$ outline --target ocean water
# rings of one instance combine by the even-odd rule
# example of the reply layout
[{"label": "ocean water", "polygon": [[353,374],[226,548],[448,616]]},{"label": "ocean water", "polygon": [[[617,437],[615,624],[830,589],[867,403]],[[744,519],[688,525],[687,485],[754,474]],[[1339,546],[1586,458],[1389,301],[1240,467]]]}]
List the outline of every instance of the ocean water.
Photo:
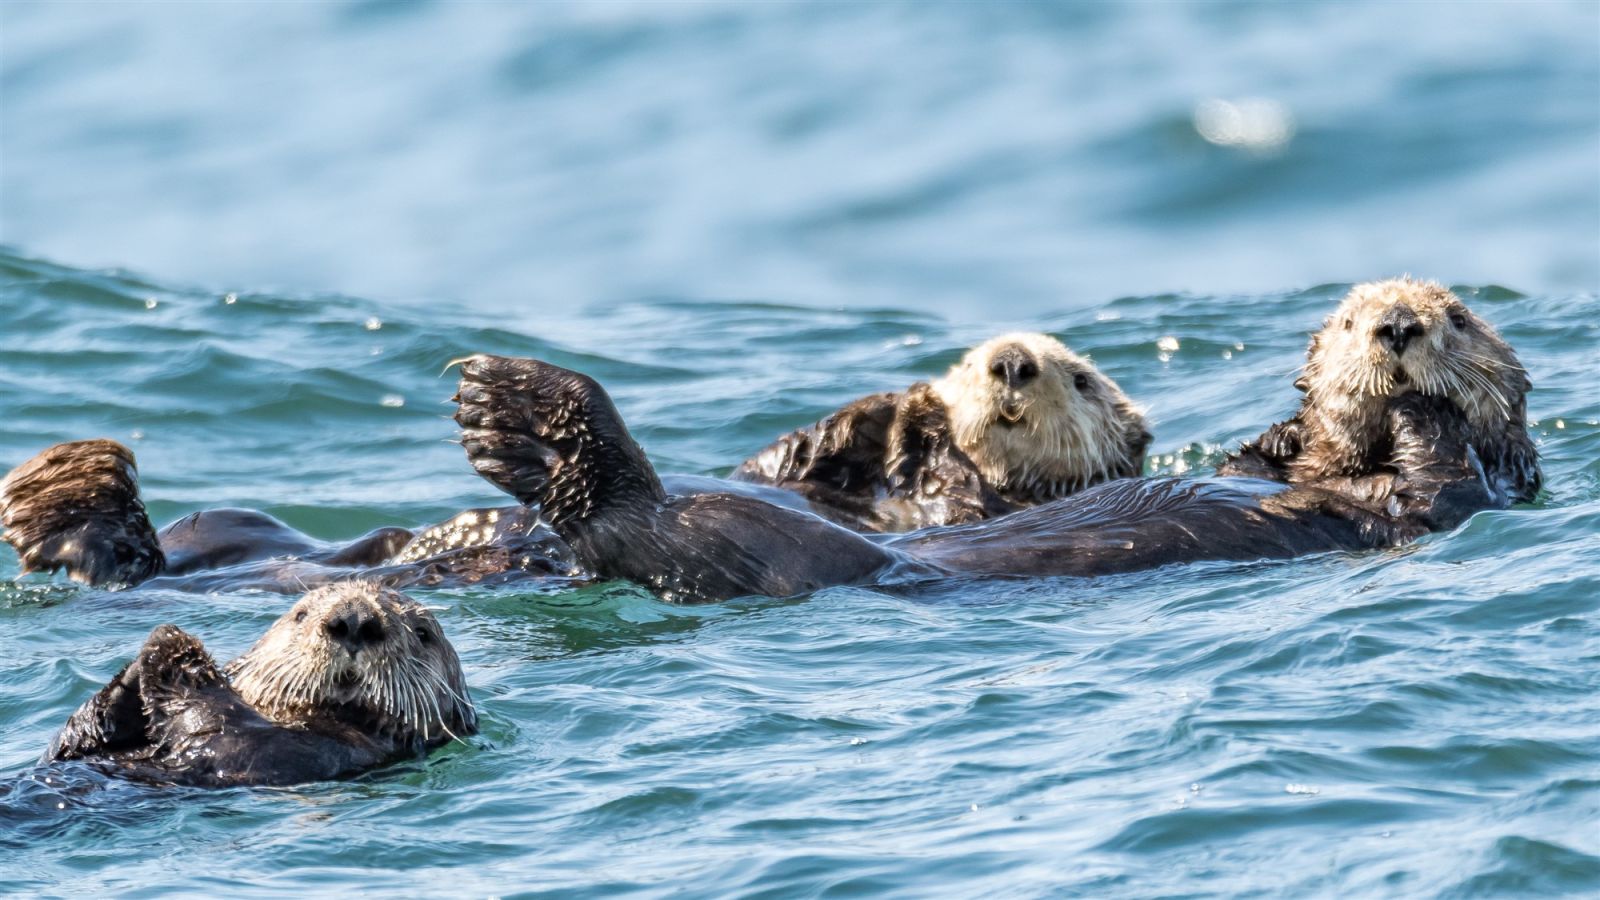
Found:
[{"label": "ocean water", "polygon": [[[163,622],[179,623],[225,658],[244,649],[291,601],[259,593],[100,592],[32,582],[0,586],[0,817],[5,881],[24,892],[317,890],[758,894],[1517,894],[1600,890],[1600,401],[1593,388],[1600,299],[1466,285],[1457,290],[1519,348],[1537,386],[1530,405],[1549,492],[1534,507],[1479,514],[1460,529],[1400,550],[1256,564],[1198,565],[1096,580],[960,581],[911,595],[842,588],[803,598],[674,608],[628,586],[421,591],[462,654],[484,733],[427,759],[350,781],[282,790],[68,789],[25,777],[56,728]],[[844,397],[937,374],[984,332],[908,310],[821,311],[772,303],[638,302],[530,328],[461,308],[391,309],[364,300],[174,289],[128,273],[78,270],[11,253],[0,258],[2,461],[9,466],[55,440],[105,434],[134,446],[155,519],[223,503],[260,506],[321,537],[353,536],[379,523],[427,524],[463,507],[499,501],[453,446],[444,361],[478,350],[540,356],[599,376],[661,469],[718,474],[783,428],[817,418]],[[1345,285],[1261,297],[1153,296],[1039,320],[1152,405],[1157,472],[1199,471],[1295,402],[1289,382],[1306,337]]]},{"label": "ocean water", "polygon": [[166,621],[199,635],[220,659],[242,652],[291,601],[264,593],[103,592],[16,576],[16,557],[0,547],[0,886],[22,894],[322,894],[832,896],[1522,896],[1600,894],[1600,8],[1592,4],[397,3],[78,4],[6,2],[0,20],[0,471],[57,441],[105,435],[132,446],[157,523],[215,505],[260,507],[322,538],[352,537],[380,524],[419,525],[504,498],[474,475],[453,439],[448,361],[477,351],[537,356],[599,377],[661,470],[719,475],[781,433],[860,395],[939,374],[968,347],[1009,326],[1047,330],[1088,355],[1151,411],[1154,473],[1200,473],[1291,409],[1306,338],[1352,282],[1409,271],[1449,282],[1517,348],[1535,383],[1528,410],[1547,476],[1542,498],[1394,551],[1173,568],[1097,580],[956,581],[910,593],[836,588],[809,597],[675,608],[629,586],[420,590],[460,652],[484,732],[416,763],[296,789],[204,791],[34,778],[34,763],[64,719]]}]

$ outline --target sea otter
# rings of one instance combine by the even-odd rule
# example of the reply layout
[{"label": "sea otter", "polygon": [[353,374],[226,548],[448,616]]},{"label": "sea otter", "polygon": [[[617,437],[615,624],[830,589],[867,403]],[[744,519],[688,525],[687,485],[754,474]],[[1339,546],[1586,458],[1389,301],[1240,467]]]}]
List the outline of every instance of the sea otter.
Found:
[{"label": "sea otter", "polygon": [[591,377],[539,361],[481,355],[462,360],[456,415],[468,459],[479,474],[524,504],[538,507],[542,518],[566,542],[583,568],[604,578],[633,580],[672,602],[702,602],[744,595],[789,596],[840,584],[863,584],[882,580],[909,565],[900,555],[819,517],[738,493],[716,492],[669,495],[639,445],[634,441],[604,389]]},{"label": "sea otter", "polygon": [[351,542],[325,542],[312,538],[261,511],[224,508],[191,513],[156,532],[139,495],[135,457],[125,446],[105,438],[56,444],[14,469],[0,483],[0,521],[22,564],[22,572],[64,570],[71,579],[95,587],[130,587],[158,579],[157,585],[191,591],[252,588],[297,593],[308,587],[358,577],[395,587],[556,577],[575,581],[584,577],[559,539],[525,508],[468,510],[441,524],[416,532],[400,527],[383,527]]},{"label": "sea otter", "polygon": [[[482,476],[538,512],[581,570],[606,578],[631,579],[671,601],[696,602],[746,595],[786,596],[833,585],[872,584],[956,575],[1097,575],[1200,560],[1246,560],[1389,546],[1453,525],[1479,509],[1505,507],[1538,484],[1537,456],[1519,415],[1475,420],[1469,411],[1502,404],[1519,413],[1525,406],[1526,377],[1492,383],[1463,376],[1453,381],[1405,361],[1409,389],[1384,394],[1352,458],[1369,461],[1329,475],[1276,462],[1299,452],[1282,436],[1272,454],[1252,449],[1227,466],[1248,477],[1121,479],[995,519],[889,537],[868,537],[747,494],[711,492],[676,496],[663,485],[600,385],[590,377],[536,360],[478,356],[463,361],[456,417],[470,462]],[[19,548],[50,547],[56,558],[119,555],[79,544],[75,535],[111,542],[142,531],[127,527],[80,533],[73,507],[52,489],[44,469],[31,470],[45,483],[25,486],[15,507],[23,512]],[[1345,346],[1379,359],[1373,346],[1381,341],[1403,356],[1419,335],[1412,332],[1397,350],[1393,334],[1411,332],[1412,324],[1382,311]],[[1428,359],[1454,367],[1453,353],[1477,358],[1479,343],[1440,339]],[[1299,420],[1314,421],[1323,403],[1339,405],[1348,398],[1308,393]],[[1503,371],[1521,370],[1504,342]],[[1298,429],[1291,422],[1276,430],[1286,437]],[[1365,297],[1376,287],[1368,284],[1351,293]]]},{"label": "sea otter", "polygon": [[875,394],[856,400],[820,421],[782,437],[737,468],[733,479],[777,486],[802,494],[819,514],[856,530],[890,532],[977,521],[1064,496],[1109,479],[1139,475],[1151,437],[1142,413],[1111,379],[1052,337],[1038,333],[1015,333],[994,338],[970,351],[939,380],[916,383],[904,391]]},{"label": "sea otter", "polygon": [[[586,376],[535,360],[480,356],[465,361],[458,401],[464,448],[479,473],[523,502],[538,505],[584,567],[604,577],[628,578],[681,601],[770,591],[772,585],[841,584],[958,574],[1007,575],[1099,575],[1202,560],[1246,560],[1391,546],[1458,523],[1477,510],[1508,506],[1538,483],[1537,456],[1519,414],[1525,405],[1526,377],[1505,377],[1498,383],[1436,375],[1427,364],[1460,368],[1456,353],[1482,365],[1477,342],[1438,340],[1429,357],[1405,361],[1413,389],[1389,392],[1373,402],[1378,410],[1350,458],[1368,461],[1331,474],[1285,466],[1278,480],[1259,477],[1121,479],[996,519],[855,543],[813,525],[804,527],[758,500],[707,494],[689,498],[669,496],[599,385]],[[1404,356],[1415,333],[1398,349],[1385,311],[1343,351],[1380,357],[1378,343]],[[1347,405],[1343,395],[1308,394],[1302,419],[1321,413],[1319,404]],[[1387,282],[1355,288],[1350,303],[1378,294]],[[1499,342],[1503,370],[1521,372],[1509,347]],[[1503,406],[1511,413],[1501,418],[1474,418],[1472,411]],[[1487,327],[1474,319],[1450,320],[1451,328]],[[662,589],[692,583],[694,590]]]},{"label": "sea otter", "polygon": [[1370,502],[1381,502],[1388,491],[1394,452],[1387,412],[1394,399],[1414,394],[1444,400],[1457,409],[1463,423],[1459,439],[1471,448],[1501,506],[1534,499],[1541,482],[1537,453],[1524,425],[1529,378],[1510,346],[1454,294],[1436,282],[1404,278],[1356,285],[1311,340],[1303,373],[1295,384],[1305,394],[1294,417],[1274,425],[1220,467],[1219,474],[1249,475],[1301,483],[1340,484]]},{"label": "sea otter", "polygon": [[398,593],[364,582],[321,587],[306,594],[245,653],[220,669],[199,640],[170,624],[154,629],[135,659],[72,715],[43,758],[44,763],[80,760],[109,774],[145,782],[196,786],[287,785],[339,778],[402,759],[413,758],[477,730],[477,718],[456,653],[433,616],[422,606]]}]

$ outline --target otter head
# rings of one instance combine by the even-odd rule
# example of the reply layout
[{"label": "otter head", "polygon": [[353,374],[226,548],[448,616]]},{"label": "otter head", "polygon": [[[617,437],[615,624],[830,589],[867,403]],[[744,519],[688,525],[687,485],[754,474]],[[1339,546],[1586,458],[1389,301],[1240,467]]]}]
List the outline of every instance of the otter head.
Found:
[{"label": "otter head", "polygon": [[1356,285],[1311,341],[1304,373],[1296,385],[1307,393],[1303,414],[1333,444],[1312,457],[1333,460],[1346,455],[1345,470],[1358,467],[1358,459],[1368,451],[1390,401],[1411,392],[1450,400],[1482,436],[1499,436],[1524,426],[1525,396],[1531,384],[1512,350],[1487,323],[1471,312],[1457,296],[1438,283],[1405,278]]},{"label": "otter head", "polygon": [[395,591],[366,583],[338,583],[308,592],[245,653],[228,665],[227,674],[240,697],[262,715],[279,724],[302,724],[312,720],[332,720],[421,750],[476,731],[477,721],[457,655],[430,611]]},{"label": "otter head", "polygon": [[1136,474],[1141,468],[1150,437],[1142,414],[1111,379],[1048,334],[1015,333],[997,337],[968,352],[948,373],[932,384],[948,411],[955,442],[974,462],[985,479],[998,490],[1038,501],[1058,497],[1110,478]]}]

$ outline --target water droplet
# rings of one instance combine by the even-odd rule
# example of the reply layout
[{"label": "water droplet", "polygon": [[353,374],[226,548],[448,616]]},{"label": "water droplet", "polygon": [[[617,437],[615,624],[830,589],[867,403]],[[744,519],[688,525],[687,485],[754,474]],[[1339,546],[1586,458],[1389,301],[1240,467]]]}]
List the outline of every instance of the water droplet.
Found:
[{"label": "water droplet", "polygon": [[144,439],[146,435],[142,430],[136,429],[130,433],[130,440],[139,441]]},{"label": "water droplet", "polygon": [[1221,355],[1223,359],[1227,360],[1231,360],[1233,356],[1233,351],[1229,350],[1224,350]]},{"label": "water droplet", "polygon": [[974,812],[978,812],[979,808],[978,804],[974,803],[970,805],[969,811]]},{"label": "water droplet", "polygon": [[365,329],[369,331],[375,331],[380,329],[383,327],[383,323],[378,317],[374,316],[368,318],[364,324]]},{"label": "water droplet", "polygon": [[144,304],[146,309],[155,309],[158,305],[158,300],[153,297],[145,298]]},{"label": "water droplet", "polygon": [[1285,786],[1285,792],[1291,794],[1296,794],[1313,795],[1320,794],[1320,789],[1314,786],[1298,783],[1290,783]]},{"label": "water droplet", "polygon": [[1560,430],[1564,430],[1566,426],[1565,422],[1561,419],[1557,419],[1554,424],[1556,429]]},{"label": "water droplet", "polygon": [[236,294],[229,292],[223,298],[223,303],[226,305],[235,305],[238,299]]},{"label": "water droplet", "polygon": [[866,743],[866,740],[864,738],[856,737],[852,737],[850,741],[850,745],[854,746],[858,746]]},{"label": "water droplet", "polygon": [[396,394],[386,394],[379,401],[381,406],[393,408],[403,407],[405,402],[403,396]]},{"label": "water droplet", "polygon": [[1168,335],[1160,338],[1157,342],[1158,349],[1168,352],[1175,352],[1180,348],[1180,344],[1178,340],[1175,336]]}]

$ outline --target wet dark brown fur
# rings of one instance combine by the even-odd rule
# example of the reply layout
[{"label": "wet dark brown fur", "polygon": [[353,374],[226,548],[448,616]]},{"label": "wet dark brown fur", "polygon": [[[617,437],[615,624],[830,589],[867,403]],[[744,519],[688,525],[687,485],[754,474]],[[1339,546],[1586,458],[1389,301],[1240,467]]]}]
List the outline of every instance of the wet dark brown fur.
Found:
[{"label": "wet dark brown fur", "polygon": [[590,377],[536,360],[479,355],[463,361],[456,416],[468,458],[479,474],[523,503],[538,506],[543,520],[571,547],[583,567],[601,577],[632,580],[675,602],[698,602],[747,595],[786,596],[811,592],[830,585],[869,583],[887,575],[900,560],[897,555],[821,518],[732,492],[669,495],[602,388]]},{"label": "wet dark brown fur", "polygon": [[72,580],[99,587],[130,587],[158,579],[161,586],[183,590],[257,589],[296,593],[313,586],[359,577],[393,587],[511,581],[526,578],[583,578],[566,546],[527,509],[471,510],[417,533],[401,527],[382,527],[351,542],[324,542],[305,535],[272,516],[256,510],[224,508],[190,513],[157,532],[151,525],[139,494],[134,456],[126,447],[107,439],[55,444],[15,469],[0,484],[0,523],[5,526],[5,539],[18,551],[23,573],[65,571]]},{"label": "wet dark brown fur", "polygon": [[1337,489],[1380,508],[1389,501],[1398,467],[1389,411],[1395,401],[1412,395],[1432,398],[1453,407],[1458,413],[1447,417],[1457,434],[1452,435],[1472,456],[1500,506],[1534,499],[1541,481],[1537,453],[1526,430],[1526,395],[1531,385],[1512,348],[1454,294],[1437,283],[1404,278],[1356,285],[1311,341],[1304,373],[1296,384],[1305,394],[1294,417],[1271,427],[1221,468],[1220,473],[1250,475]]},{"label": "wet dark brown fur", "polygon": [[911,533],[876,542],[748,496],[669,497],[600,386],[588,377],[535,360],[474,356],[464,364],[457,418],[469,458],[481,475],[525,503],[540,504],[553,528],[571,544],[583,565],[603,577],[634,580],[673,600],[713,600],[746,594],[787,595],[829,586],[961,575],[1101,575],[1204,560],[1249,560],[1392,546],[1456,524],[1477,510],[1505,505],[1476,458],[1468,415],[1448,398],[1407,391],[1381,403],[1385,471],[1373,478],[1382,495],[1352,490],[1352,475],[1290,482],[1250,478],[1114,480],[1062,499],[990,520]]},{"label": "wet dark brown fur", "polygon": [[343,777],[400,759],[413,758],[478,729],[457,655],[430,612],[407,597],[370,584],[348,583],[316,589],[301,599],[244,654],[220,669],[198,639],[169,624],[154,629],[136,658],[70,718],[45,755],[43,762],[83,761],[110,774],[154,783],[202,786],[285,785]]},{"label": "wet dark brown fur", "polygon": [[[469,460],[481,475],[529,507],[519,522],[542,517],[575,567],[605,578],[630,579],[673,601],[696,602],[746,595],[789,596],[833,585],[877,583],[949,575],[1098,575],[1201,560],[1245,560],[1390,546],[1455,525],[1473,513],[1530,498],[1539,484],[1537,455],[1522,420],[1528,381],[1507,346],[1442,287],[1404,280],[1357,287],[1313,343],[1300,412],[1228,461],[1220,479],[1119,479],[1000,518],[876,541],[747,493],[714,492],[674,495],[665,488],[600,385],[586,376],[535,360],[480,356],[464,361],[456,414]],[[81,508],[125,516],[132,477],[131,458],[103,448],[78,468],[25,464],[45,485],[14,476],[5,482],[22,498],[5,507],[80,528],[75,495],[42,472],[92,487],[109,483],[121,506],[90,489]],[[443,529],[436,540],[470,557],[468,570],[486,571],[507,561],[490,557],[519,535],[490,534],[488,546],[459,547],[465,536],[481,539],[481,519]],[[54,540],[51,529],[8,518],[24,558],[49,563],[33,549]],[[919,401],[897,411],[908,435],[941,428],[919,418],[936,412]],[[146,539],[140,528],[116,526],[104,532],[135,545]],[[200,540],[199,559],[215,558],[227,540]],[[80,559],[86,548],[55,542],[64,560]],[[153,559],[166,545],[106,558]],[[921,458],[953,455],[946,444]],[[379,539],[388,560],[395,549]]]},{"label": "wet dark brown fur", "polygon": [[5,538],[19,553],[23,572],[67,570],[72,579],[91,584],[138,583],[162,571],[167,563],[138,494],[136,460],[128,448],[109,440],[100,439],[58,444],[11,471],[0,484],[0,522],[5,528]]},{"label": "wet dark brown fur", "polygon": [[857,530],[891,532],[982,520],[1064,496],[1107,480],[1140,474],[1150,437],[1143,415],[1111,380],[1049,335],[1015,332],[974,347],[943,378],[898,392],[875,394],[855,401],[817,423],[784,436],[737,468],[734,479],[778,486],[804,495],[818,514]]}]

